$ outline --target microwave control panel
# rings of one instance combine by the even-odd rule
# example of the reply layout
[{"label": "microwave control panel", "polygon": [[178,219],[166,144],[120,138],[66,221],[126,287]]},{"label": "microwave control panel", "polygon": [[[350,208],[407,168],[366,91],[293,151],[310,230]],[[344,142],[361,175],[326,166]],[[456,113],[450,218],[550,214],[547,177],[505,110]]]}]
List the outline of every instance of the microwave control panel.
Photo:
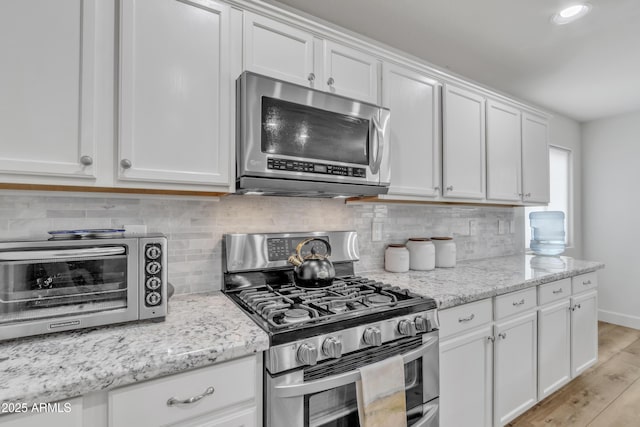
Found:
[{"label": "microwave control panel", "polygon": [[321,174],[335,175],[366,178],[366,169],[364,168],[340,166],[327,164],[301,161],[296,161],[285,159],[272,158],[270,156],[267,160],[268,169],[298,172],[316,173]]}]

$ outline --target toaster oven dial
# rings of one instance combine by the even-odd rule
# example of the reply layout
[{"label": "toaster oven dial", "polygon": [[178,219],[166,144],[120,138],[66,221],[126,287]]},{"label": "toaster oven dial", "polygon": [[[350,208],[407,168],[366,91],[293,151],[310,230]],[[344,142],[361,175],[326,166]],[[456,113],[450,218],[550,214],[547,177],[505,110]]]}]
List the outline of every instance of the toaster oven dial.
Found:
[{"label": "toaster oven dial", "polygon": [[161,286],[162,282],[160,278],[156,277],[150,277],[146,282],[146,287],[151,290],[155,290],[159,288]]},{"label": "toaster oven dial", "polygon": [[155,259],[159,258],[162,252],[160,248],[160,247],[153,245],[148,245],[145,252],[147,258],[151,260],[155,260]]},{"label": "toaster oven dial", "polygon": [[148,306],[153,306],[158,305],[161,301],[161,297],[160,293],[156,292],[150,292],[146,297],[145,299]]},{"label": "toaster oven dial", "polygon": [[151,261],[153,262],[148,263],[146,267],[146,272],[149,274],[153,275],[157,274],[161,271],[162,267],[160,263],[156,261]]},{"label": "toaster oven dial", "polygon": [[329,337],[325,339],[322,345],[322,350],[325,356],[332,358],[337,358],[341,357],[342,353],[342,344],[338,338],[334,337]]},{"label": "toaster oven dial", "polygon": [[297,360],[301,363],[305,365],[316,365],[318,353],[316,348],[313,344],[309,343],[302,343],[298,349],[297,354]]}]

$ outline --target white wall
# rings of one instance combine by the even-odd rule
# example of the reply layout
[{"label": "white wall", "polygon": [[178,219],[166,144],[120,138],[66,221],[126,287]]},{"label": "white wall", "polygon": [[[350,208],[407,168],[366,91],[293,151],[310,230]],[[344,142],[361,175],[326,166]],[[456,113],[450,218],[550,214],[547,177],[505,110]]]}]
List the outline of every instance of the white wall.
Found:
[{"label": "white wall", "polygon": [[599,299],[600,319],[606,321],[640,329],[640,234],[638,230],[640,222],[640,111],[585,123],[582,128],[583,138],[583,246],[585,259],[606,262],[606,268],[599,273]]},{"label": "white wall", "polygon": [[572,210],[573,224],[571,232],[572,239],[571,246],[567,248],[563,255],[570,256],[578,259],[583,258],[583,237],[582,226],[583,222],[582,207],[582,150],[581,137],[582,139],[580,124],[576,121],[560,115],[556,115],[551,119],[549,139],[551,145],[557,146],[571,150],[573,159],[573,169],[572,173],[573,191],[573,198],[570,209]]}]

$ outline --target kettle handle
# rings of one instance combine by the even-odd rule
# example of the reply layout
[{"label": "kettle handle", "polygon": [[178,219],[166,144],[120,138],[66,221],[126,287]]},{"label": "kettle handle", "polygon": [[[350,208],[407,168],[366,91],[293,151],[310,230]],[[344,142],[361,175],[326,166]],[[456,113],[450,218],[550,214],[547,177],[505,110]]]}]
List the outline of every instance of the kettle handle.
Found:
[{"label": "kettle handle", "polygon": [[318,238],[313,237],[304,240],[299,243],[296,248],[296,252],[298,259],[302,261],[303,259],[301,253],[302,248],[307,244],[313,241],[318,241],[322,242],[325,246],[327,250],[327,252],[325,256],[325,258],[329,257],[331,254],[331,246],[326,240]]}]

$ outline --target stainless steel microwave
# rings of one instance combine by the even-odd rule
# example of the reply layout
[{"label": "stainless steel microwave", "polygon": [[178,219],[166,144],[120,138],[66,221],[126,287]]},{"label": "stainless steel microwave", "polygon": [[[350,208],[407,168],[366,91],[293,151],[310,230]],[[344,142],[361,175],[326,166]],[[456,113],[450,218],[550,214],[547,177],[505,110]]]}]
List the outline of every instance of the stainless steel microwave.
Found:
[{"label": "stainless steel microwave", "polygon": [[145,319],[163,320],[167,312],[167,239],[161,235],[146,235],[142,237],[123,237],[100,239],[94,238],[0,242],[0,340]]},{"label": "stainless steel microwave", "polygon": [[237,192],[243,194],[291,195],[324,197],[349,196],[368,196],[387,193],[390,180],[390,110],[378,106],[248,72],[244,72],[237,81]]}]

